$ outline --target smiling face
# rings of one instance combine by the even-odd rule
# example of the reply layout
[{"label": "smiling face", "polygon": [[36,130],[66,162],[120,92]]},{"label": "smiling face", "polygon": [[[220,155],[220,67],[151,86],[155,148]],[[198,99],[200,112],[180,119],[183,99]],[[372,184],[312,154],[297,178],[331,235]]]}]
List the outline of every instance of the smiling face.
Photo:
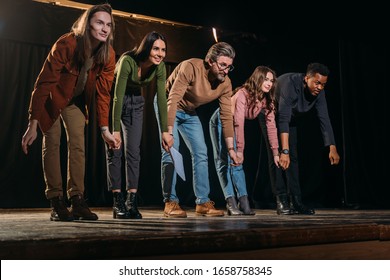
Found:
[{"label": "smiling face", "polygon": [[90,32],[92,41],[92,45],[95,46],[102,42],[106,42],[108,39],[111,32],[112,27],[111,16],[109,13],[103,11],[99,11],[94,14],[91,18],[89,23],[90,25]]},{"label": "smiling face", "polygon": [[268,93],[271,89],[275,81],[274,78],[273,74],[271,72],[267,72],[266,76],[261,86],[261,90],[264,92]]},{"label": "smiling face", "polygon": [[153,65],[158,65],[162,62],[166,55],[166,45],[164,41],[160,39],[158,39],[154,42],[149,55],[149,59],[150,63],[155,64]]}]

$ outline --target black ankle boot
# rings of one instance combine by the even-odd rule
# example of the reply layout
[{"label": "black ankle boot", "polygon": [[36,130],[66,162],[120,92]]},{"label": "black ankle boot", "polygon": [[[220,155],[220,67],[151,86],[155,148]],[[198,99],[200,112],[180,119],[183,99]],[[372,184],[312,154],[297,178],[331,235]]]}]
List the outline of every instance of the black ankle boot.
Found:
[{"label": "black ankle boot", "polygon": [[74,219],[73,215],[70,213],[67,207],[63,198],[64,197],[57,197],[50,199],[51,211],[50,221],[73,221]]},{"label": "black ankle boot", "polygon": [[125,204],[128,211],[131,219],[142,219],[142,216],[138,209],[137,204],[137,193],[130,192],[128,193],[127,194],[127,198]]},{"label": "black ankle boot", "polygon": [[290,207],[290,205],[287,194],[283,194],[285,195],[280,195],[276,196],[277,209],[276,210],[278,215],[290,215],[294,214],[294,210]]},{"label": "black ankle boot", "polygon": [[255,215],[255,211],[253,211],[250,207],[250,205],[247,194],[243,196],[239,197],[239,208],[243,213],[243,215]]},{"label": "black ankle boot", "polygon": [[295,214],[311,215],[315,214],[315,210],[306,206],[302,203],[301,196],[297,196],[295,195],[290,197],[290,207],[294,210]]},{"label": "black ankle boot", "polygon": [[241,215],[243,214],[238,208],[238,206],[235,197],[228,197],[226,200],[227,204],[226,205],[228,215],[235,216]]},{"label": "black ankle boot", "polygon": [[95,213],[91,212],[88,206],[83,197],[83,195],[79,194],[80,195],[75,195],[71,197],[71,209],[70,211],[74,218],[80,220],[98,220],[98,216]]},{"label": "black ankle boot", "polygon": [[122,192],[113,192],[113,218],[116,219],[130,219],[130,214],[127,210],[125,204],[124,198]]}]

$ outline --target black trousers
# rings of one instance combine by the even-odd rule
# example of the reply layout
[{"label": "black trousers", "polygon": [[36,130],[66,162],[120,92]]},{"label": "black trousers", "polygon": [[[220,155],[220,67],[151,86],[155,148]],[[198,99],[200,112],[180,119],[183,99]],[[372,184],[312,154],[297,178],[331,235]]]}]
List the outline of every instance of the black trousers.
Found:
[{"label": "black trousers", "polygon": [[270,180],[272,191],[275,196],[284,195],[288,195],[301,196],[301,191],[299,179],[298,151],[297,138],[298,140],[297,127],[292,125],[289,129],[289,139],[290,161],[290,165],[288,169],[284,171],[276,166],[273,160],[273,156],[267,136],[267,131],[264,112],[261,112],[258,117],[259,122],[263,137],[267,148],[268,164]]},{"label": "black trousers", "polygon": [[143,121],[144,97],[140,95],[124,95],[123,106],[121,120],[122,140],[123,144],[120,150],[108,149],[106,144],[107,154],[107,170],[108,188],[109,190],[116,189],[121,189],[122,185],[122,171],[123,153],[124,155],[126,182],[126,189],[138,189],[140,170],[140,147],[142,135]]}]

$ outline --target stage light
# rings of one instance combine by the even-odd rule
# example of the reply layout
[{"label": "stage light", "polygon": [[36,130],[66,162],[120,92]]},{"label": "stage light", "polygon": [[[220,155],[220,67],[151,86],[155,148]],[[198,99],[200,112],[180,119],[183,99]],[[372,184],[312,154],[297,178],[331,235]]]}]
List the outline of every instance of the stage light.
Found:
[{"label": "stage light", "polygon": [[213,27],[212,30],[215,41],[218,42],[217,33],[216,28]]}]

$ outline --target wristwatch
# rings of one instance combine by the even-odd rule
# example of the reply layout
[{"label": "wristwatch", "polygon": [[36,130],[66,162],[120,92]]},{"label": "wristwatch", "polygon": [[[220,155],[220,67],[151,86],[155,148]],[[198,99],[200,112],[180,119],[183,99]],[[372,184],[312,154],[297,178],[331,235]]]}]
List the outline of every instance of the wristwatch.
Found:
[{"label": "wristwatch", "polygon": [[289,154],[289,150],[288,149],[284,149],[280,152],[283,154],[288,155]]}]

